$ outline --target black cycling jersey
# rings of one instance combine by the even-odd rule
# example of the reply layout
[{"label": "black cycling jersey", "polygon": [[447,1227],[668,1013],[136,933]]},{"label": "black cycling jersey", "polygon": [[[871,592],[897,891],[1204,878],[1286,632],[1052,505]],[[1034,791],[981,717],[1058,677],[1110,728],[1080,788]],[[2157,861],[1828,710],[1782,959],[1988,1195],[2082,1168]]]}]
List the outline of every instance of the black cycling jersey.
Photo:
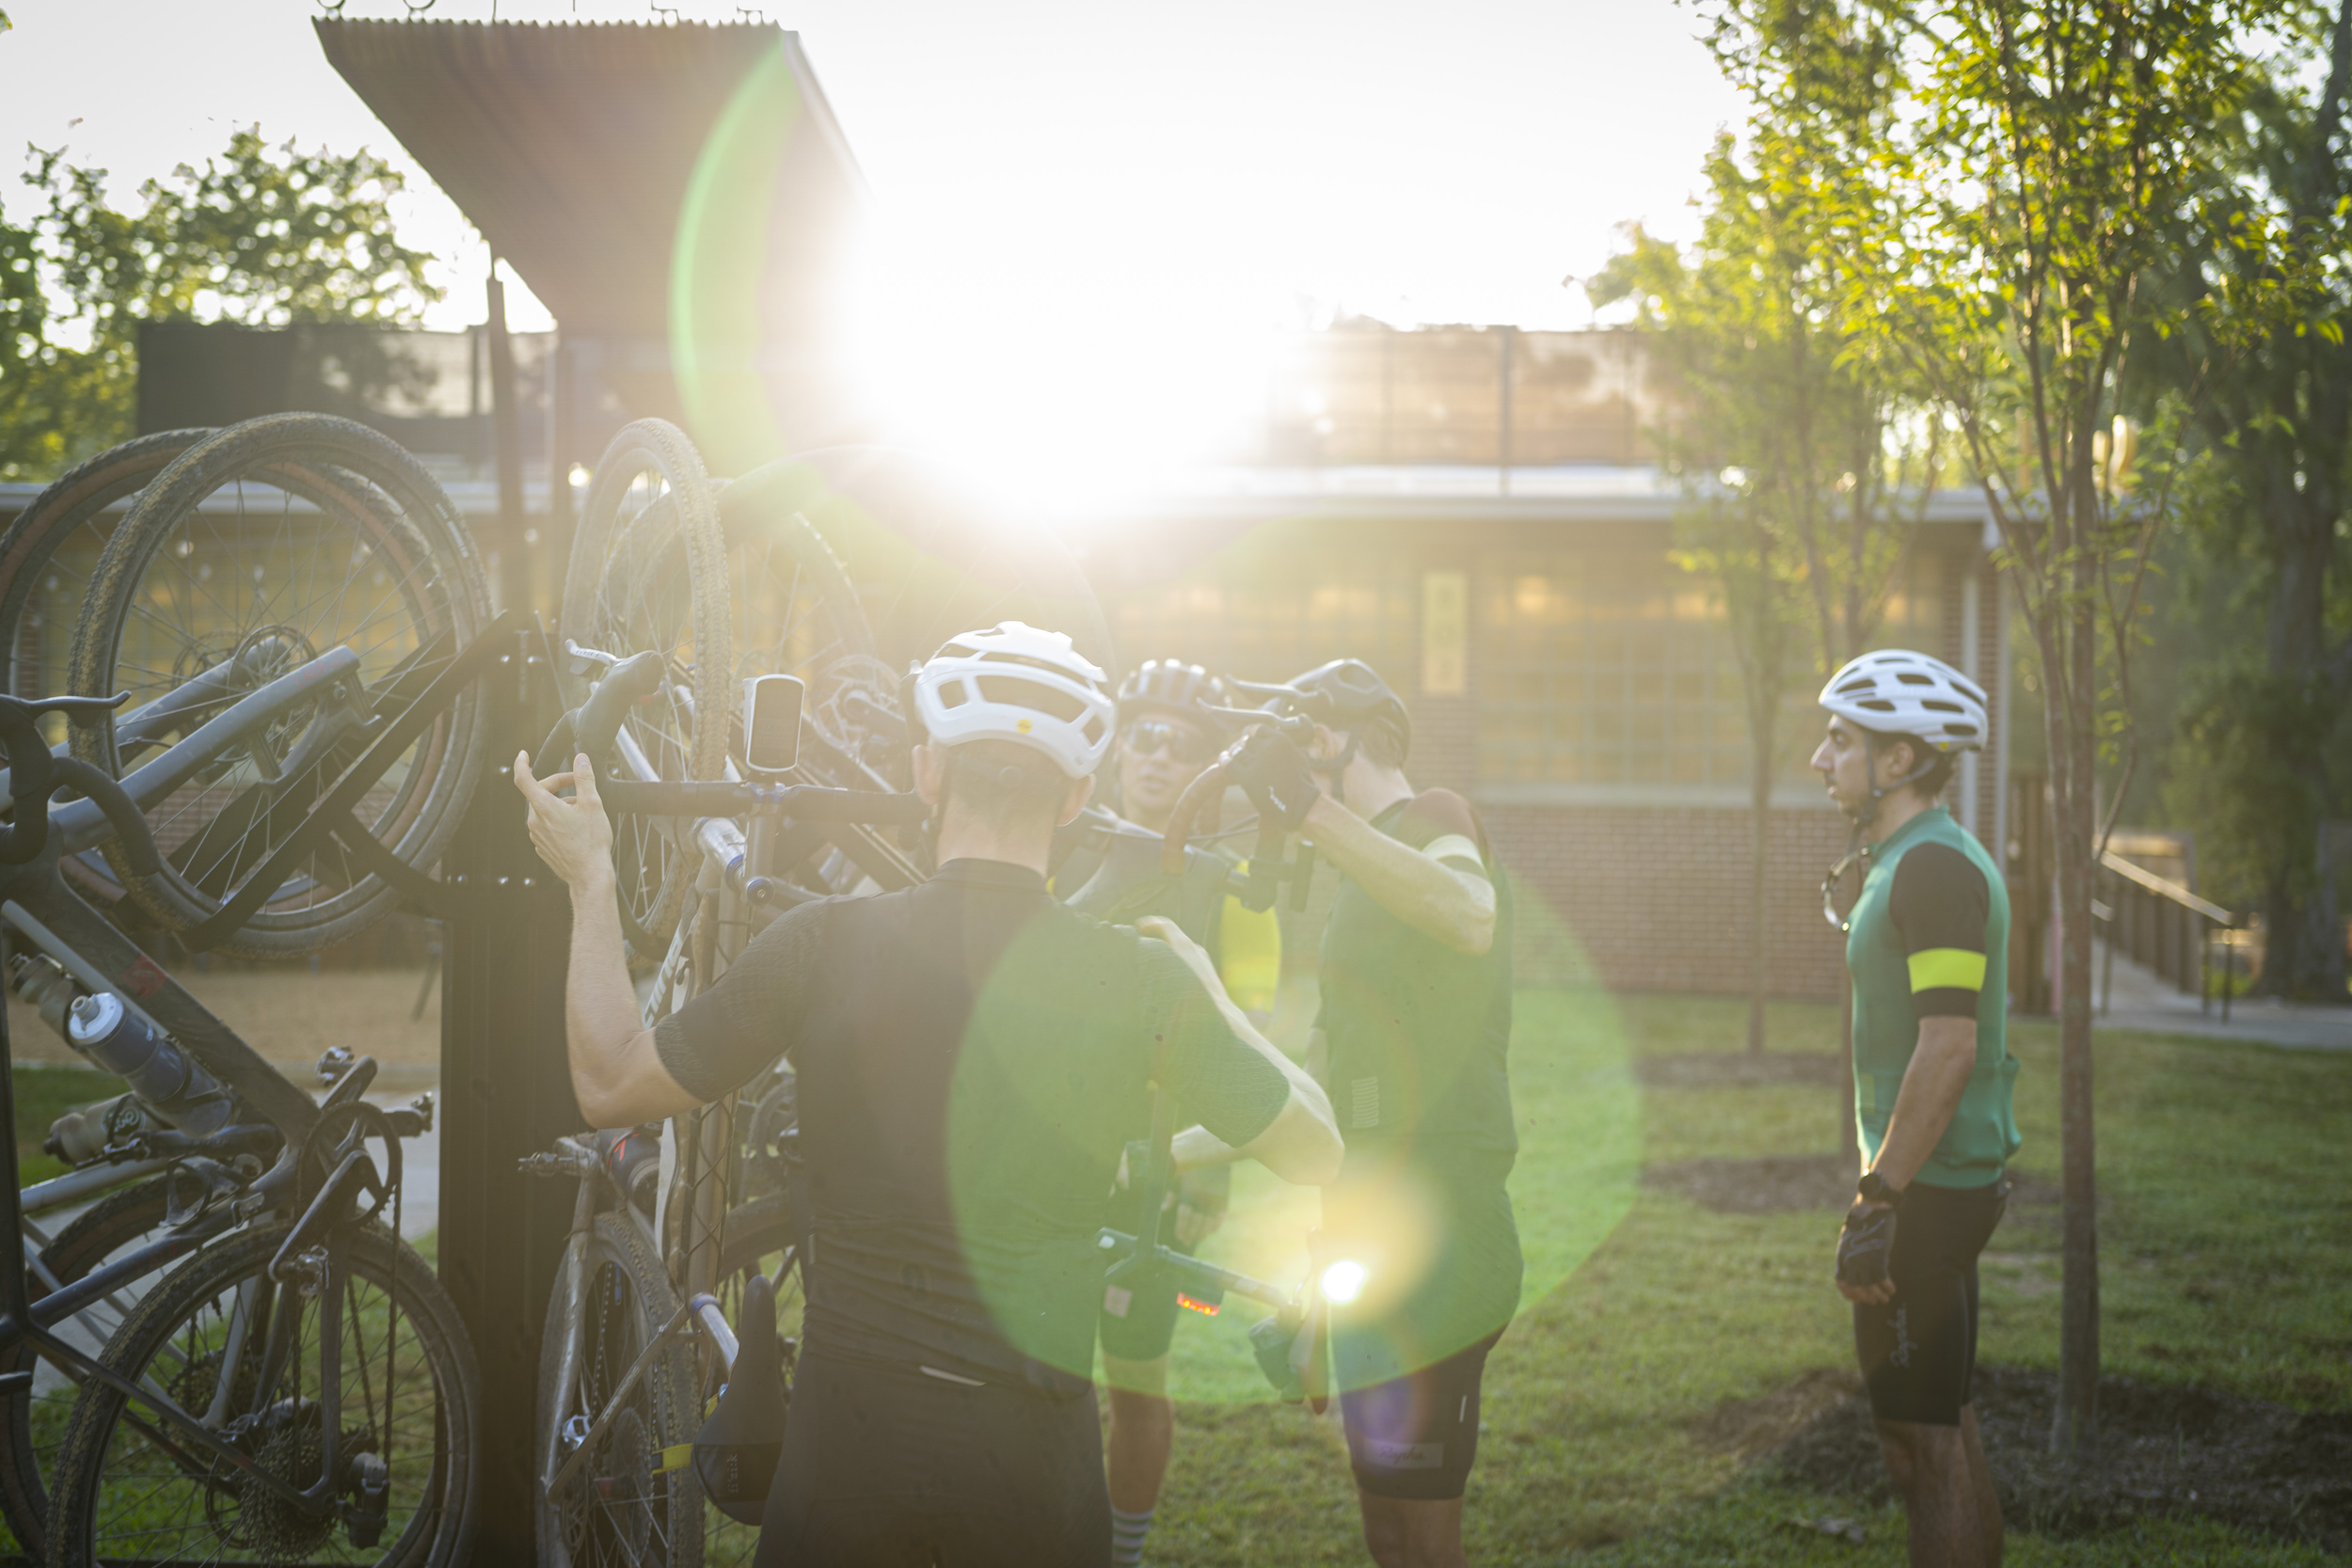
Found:
[{"label": "black cycling jersey", "polygon": [[1082,1385],[1089,1375],[1103,1262],[1095,1241],[1124,1136],[1145,1117],[1148,1080],[1163,1084],[1188,1116],[1232,1144],[1247,1143],[1271,1124],[1289,1096],[1281,1071],[1231,1030],[1206,990],[1169,949],[1125,927],[1099,926],[1054,900],[1034,870],[965,859],[912,891],[801,905],[771,923],[710,990],[657,1027],[662,1064],[688,1092],[709,1100],[748,1080],[782,1053],[796,1069],[802,1147],[813,1236],[805,1272],[805,1342],[809,1353],[884,1362],[986,1384]]}]

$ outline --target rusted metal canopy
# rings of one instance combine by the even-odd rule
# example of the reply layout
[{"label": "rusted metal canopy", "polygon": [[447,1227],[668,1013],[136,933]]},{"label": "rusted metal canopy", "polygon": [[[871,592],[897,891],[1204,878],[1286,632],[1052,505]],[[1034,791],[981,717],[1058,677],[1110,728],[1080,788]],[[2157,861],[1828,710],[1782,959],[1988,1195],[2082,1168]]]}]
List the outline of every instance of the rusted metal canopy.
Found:
[{"label": "rusted metal canopy", "polygon": [[[679,219],[707,145],[755,74],[793,101],[778,137],[774,198],[796,220],[770,229],[768,266],[771,277],[815,277],[825,270],[791,254],[803,245],[814,259],[863,198],[863,180],[794,33],[763,24],[557,24],[377,21],[324,17],[313,22],[328,61],[572,333],[659,337],[666,326],[671,272]],[[777,123],[772,113],[757,119],[764,134]]]}]

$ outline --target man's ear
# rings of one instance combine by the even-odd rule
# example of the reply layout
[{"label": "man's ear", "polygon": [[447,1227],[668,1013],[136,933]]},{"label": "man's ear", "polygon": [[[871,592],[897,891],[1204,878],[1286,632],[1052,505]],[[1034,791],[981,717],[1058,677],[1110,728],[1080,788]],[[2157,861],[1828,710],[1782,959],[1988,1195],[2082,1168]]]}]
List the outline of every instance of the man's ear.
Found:
[{"label": "man's ear", "polygon": [[921,743],[913,749],[912,755],[915,794],[926,803],[936,808],[939,804],[946,768],[947,757],[944,749]]},{"label": "man's ear", "polygon": [[1311,752],[1311,759],[1317,762],[1328,762],[1337,758],[1344,750],[1345,743],[1338,731],[1319,721],[1315,723]]},{"label": "man's ear", "polygon": [[1095,779],[1092,774],[1071,782],[1057,818],[1057,826],[1064,826],[1074,820],[1089,801],[1095,786]]}]

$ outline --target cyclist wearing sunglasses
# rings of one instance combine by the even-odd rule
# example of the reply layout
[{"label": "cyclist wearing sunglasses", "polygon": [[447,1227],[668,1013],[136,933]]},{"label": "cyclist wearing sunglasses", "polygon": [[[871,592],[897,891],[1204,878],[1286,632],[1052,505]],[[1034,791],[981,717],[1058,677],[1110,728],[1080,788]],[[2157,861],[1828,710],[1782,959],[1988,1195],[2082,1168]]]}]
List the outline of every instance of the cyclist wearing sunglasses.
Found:
[{"label": "cyclist wearing sunglasses", "polygon": [[915,788],[936,810],[939,870],[911,890],[800,903],[766,927],[714,985],[652,1028],[642,1028],[612,894],[612,834],[587,758],[543,785],[516,759],[535,847],[574,894],[566,1034],[580,1109],[599,1126],[624,1126],[677,1114],[723,1096],[785,1055],[795,1068],[811,1210],[803,1348],[756,1561],[807,1568],[944,1561],[974,1568],[1102,1568],[1112,1531],[1090,1370],[1104,1266],[1096,1237],[1126,1129],[1147,1117],[1150,1085],[1163,1085],[1204,1126],[1288,1180],[1317,1183],[1337,1173],[1342,1149],[1325,1093],[1253,1028],[1222,992],[1202,951],[1168,923],[1106,927],[1062,906],[1044,878],[1054,830],[1081,812],[1113,737],[1114,705],[1068,637],[1010,623],[947,642],[913,682]]},{"label": "cyclist wearing sunglasses", "polygon": [[[1174,1409],[1167,1392],[1169,1350],[1182,1302],[1173,1279],[1145,1287],[1106,1287],[1100,1329],[1109,1397],[1108,1480],[1114,1522],[1114,1568],[1138,1563],[1172,1448]],[[1146,843],[1140,859],[1121,858],[1104,867],[1070,898],[1073,908],[1122,925],[1156,915],[1170,920],[1206,950],[1232,1001],[1262,1029],[1271,1017],[1280,963],[1279,927],[1272,911],[1249,911],[1222,890],[1240,865],[1222,850],[1193,849],[1181,878],[1158,873],[1155,845]],[[1215,759],[1226,742],[1225,719],[1213,710],[1232,705],[1226,684],[1199,665],[1166,659],[1145,661],[1120,687],[1117,777],[1123,816],[1158,835],[1184,790]],[[1178,1186],[1171,1244],[1188,1254],[1220,1226],[1231,1194],[1231,1166],[1219,1163],[1184,1172]],[[1139,1194],[1115,1193],[1104,1223],[1131,1234],[1139,1227]]]}]

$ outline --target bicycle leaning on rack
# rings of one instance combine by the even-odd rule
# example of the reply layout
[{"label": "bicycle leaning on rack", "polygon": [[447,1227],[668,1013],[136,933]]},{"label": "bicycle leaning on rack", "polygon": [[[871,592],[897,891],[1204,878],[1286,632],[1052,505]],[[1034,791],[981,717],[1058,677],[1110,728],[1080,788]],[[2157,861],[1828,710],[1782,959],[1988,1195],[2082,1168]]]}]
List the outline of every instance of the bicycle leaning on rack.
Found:
[{"label": "bicycle leaning on rack", "polygon": [[[0,1347],[28,1346],[83,1386],[59,1447],[46,1531],[49,1560],[72,1566],[121,1556],[178,1558],[242,1548],[274,1561],[300,1560],[340,1535],[351,1549],[420,1564],[454,1560],[470,1528],[475,1370],[453,1310],[421,1261],[375,1221],[397,1212],[402,1139],[423,1129],[421,1110],[386,1111],[358,1099],[373,1076],[373,1061],[352,1061],[321,1106],[288,1083],[61,882],[57,859],[103,821],[124,842],[134,872],[159,863],[154,843],[128,788],[87,763],[52,754],[37,725],[45,713],[87,725],[111,721],[111,704],[74,697],[34,702],[0,697],[13,819],[0,830],[0,893],[10,923],[92,990],[71,1009],[76,1037],[102,1064],[121,1067],[185,1126],[141,1125],[114,1142],[103,1157],[119,1167],[169,1166],[162,1236],[38,1297],[23,1263],[0,1271]],[[63,1322],[185,1258],[187,1261],[147,1290],[97,1355],[57,1331]],[[0,1087],[0,1158],[15,1156],[12,1087]],[[22,1400],[37,1374],[18,1366],[8,1392]],[[53,812],[48,798],[71,786],[87,799]],[[11,1187],[0,1221],[22,1226],[18,1194]],[[132,996],[106,981],[106,969],[131,979]]]},{"label": "bicycle leaning on rack", "polygon": [[[777,1460],[795,1357],[802,1234],[791,1209],[792,1070],[783,1063],[744,1093],[676,1118],[675,1175],[662,1191],[659,1128],[600,1132],[525,1162],[532,1173],[580,1181],[574,1222],[543,1334],[536,1434],[542,1561],[565,1564],[733,1562],[750,1556],[761,1502]],[[648,1028],[710,983],[780,907],[811,895],[783,879],[785,867],[806,861],[812,835],[832,841],[863,875],[862,892],[908,886],[920,873],[879,840],[874,830],[919,824],[930,809],[914,795],[810,784],[773,786],[730,780],[661,783],[617,777],[609,762],[623,716],[656,694],[669,669],[658,652],[622,659],[567,643],[567,657],[604,673],[585,704],[562,721],[535,759],[540,772],[566,771],[576,751],[593,759],[606,810],[680,835],[700,858],[674,937],[642,1006]],[[1275,1308],[1249,1334],[1262,1369],[1290,1399],[1325,1393],[1315,1279],[1290,1290],[1177,1251],[1161,1241],[1162,1202],[1146,1202],[1140,1234],[1101,1232],[1107,1284],[1134,1284],[1157,1272],[1208,1307],[1237,1295]],[[1145,1194],[1165,1196],[1172,1180],[1173,1104],[1159,1095],[1150,1139],[1131,1145],[1127,1169]],[[1077,830],[1100,854],[1159,857],[1163,842],[1093,825]],[[746,694],[741,751],[788,771],[794,755],[759,733],[757,690]],[[1258,896],[1307,873],[1262,832]],[[798,727],[799,703],[780,702],[785,723]],[[751,1194],[764,1166],[771,1192]]]},{"label": "bicycle leaning on rack", "polygon": [[[430,1099],[391,1111],[363,1102],[376,1064],[335,1050],[321,1057],[322,1102],[274,1070],[119,928],[178,930],[191,947],[282,956],[346,936],[419,890],[479,776],[483,680],[513,628],[488,619],[463,525],[428,474],[379,434],[324,416],[276,416],[212,435],[189,432],[128,467],[19,520],[0,552],[16,571],[87,547],[99,509],[143,483],[130,515],[102,536],[73,640],[75,697],[0,702],[9,820],[0,840],[0,911],[20,949],[11,980],[87,1061],[130,1079],[130,1092],[58,1123],[51,1148],[77,1168],[10,1198],[25,1246],[0,1284],[0,1505],[21,1547],[55,1562],[234,1557],[434,1564],[462,1560],[471,1536],[478,1381],[462,1328],[429,1268],[398,1239],[402,1141],[430,1127]],[[97,1198],[52,1239],[29,1216]],[[0,1111],[13,1150],[13,1103]]]}]

